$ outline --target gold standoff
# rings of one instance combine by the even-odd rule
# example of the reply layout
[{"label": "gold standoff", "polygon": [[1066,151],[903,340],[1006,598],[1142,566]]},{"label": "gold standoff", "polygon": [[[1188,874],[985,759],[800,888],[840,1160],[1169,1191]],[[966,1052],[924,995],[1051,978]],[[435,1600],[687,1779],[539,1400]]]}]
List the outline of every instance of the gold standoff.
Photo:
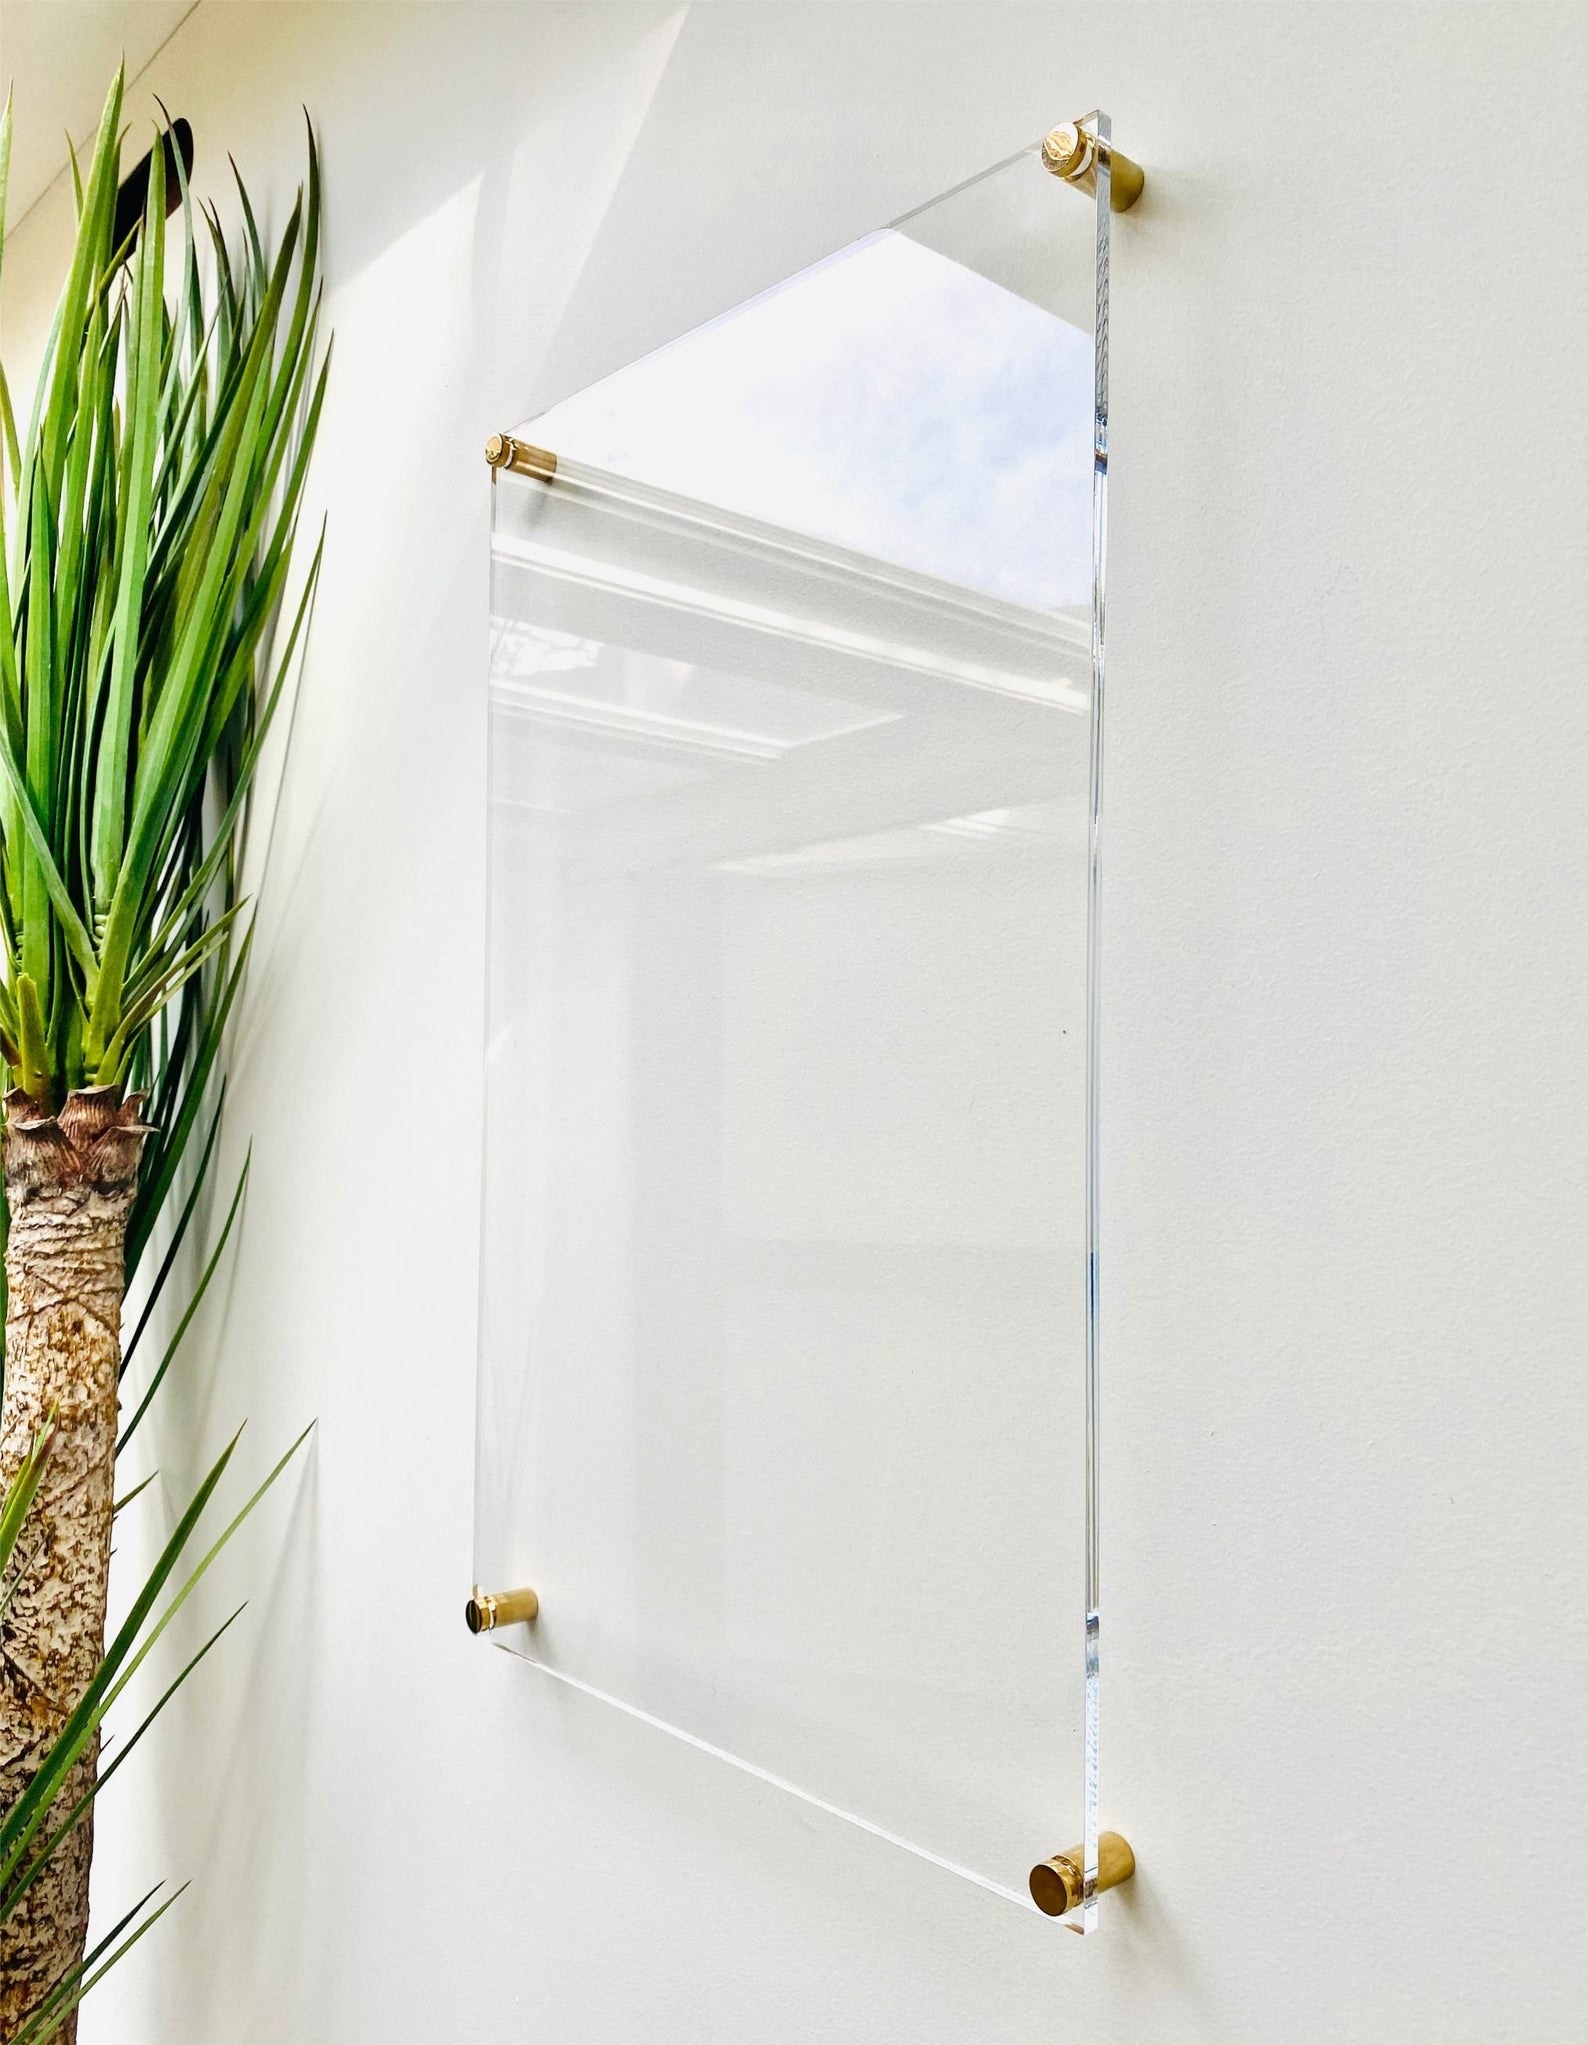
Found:
[{"label": "gold standoff", "polygon": [[509,434],[491,434],[485,445],[485,457],[488,465],[493,469],[536,478],[549,482],[554,478],[557,470],[557,458],[555,453],[520,440]]},{"label": "gold standoff", "polygon": [[539,1611],[539,1597],[533,1589],[523,1588],[497,1593],[487,1593],[475,1586],[465,1609],[465,1620],[470,1632],[474,1634],[495,1630],[498,1626],[535,1620]]},{"label": "gold standoff", "polygon": [[[1043,164],[1053,174],[1089,193],[1095,193],[1098,155],[1102,146],[1094,132],[1080,122],[1067,122],[1055,127],[1044,139],[1041,149]],[[1128,211],[1142,195],[1146,177],[1141,167],[1109,144],[1111,211]]]},{"label": "gold standoff", "polygon": [[[1078,1845],[1032,1868],[1029,1879],[1030,1894],[1038,1909],[1050,1917],[1060,1917],[1081,1904],[1084,1888],[1084,1845]],[[1099,1836],[1096,1890],[1100,1892],[1119,1885],[1134,1876],[1136,1865],[1133,1851],[1122,1835],[1105,1831]]]}]

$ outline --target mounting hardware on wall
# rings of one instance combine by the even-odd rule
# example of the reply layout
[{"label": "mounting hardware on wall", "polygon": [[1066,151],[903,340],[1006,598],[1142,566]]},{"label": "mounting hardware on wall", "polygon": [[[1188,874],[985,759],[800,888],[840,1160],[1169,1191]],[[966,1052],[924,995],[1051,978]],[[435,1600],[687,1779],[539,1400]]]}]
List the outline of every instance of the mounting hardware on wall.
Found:
[{"label": "mounting hardware on wall", "polygon": [[556,454],[505,433],[491,435],[485,444],[485,458],[490,468],[549,481],[556,475],[557,459]]},{"label": "mounting hardware on wall", "polygon": [[1110,170],[1110,204],[1115,213],[1130,210],[1141,196],[1146,178],[1140,165],[1116,150],[1083,120],[1058,125],[1045,136],[1041,149],[1043,165],[1053,174],[1091,194],[1096,190],[1096,171],[1100,151],[1106,151]]},{"label": "mounting hardware on wall", "polygon": [[[1038,1909],[1050,1917],[1061,1917],[1081,1904],[1084,1893],[1084,1843],[1033,1867],[1029,1879],[1030,1894]],[[1134,1852],[1121,1834],[1106,1830],[1098,1837],[1098,1864],[1095,1890],[1100,1892],[1128,1881],[1136,1871]]]},{"label": "mounting hardware on wall", "polygon": [[475,1586],[465,1608],[465,1621],[471,1634],[494,1631],[498,1626],[535,1621],[539,1611],[539,1597],[533,1589],[523,1588],[497,1593],[487,1593]]}]

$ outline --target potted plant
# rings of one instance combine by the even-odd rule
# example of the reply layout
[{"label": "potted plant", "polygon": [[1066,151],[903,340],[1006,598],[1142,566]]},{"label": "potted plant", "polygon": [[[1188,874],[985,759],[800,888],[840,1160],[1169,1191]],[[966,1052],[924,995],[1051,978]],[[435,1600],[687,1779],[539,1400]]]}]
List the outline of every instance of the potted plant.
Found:
[{"label": "potted plant", "polygon": [[[320,182],[311,133],[307,182],[272,253],[239,179],[237,246],[194,200],[172,129],[160,128],[130,207],[120,177],[124,81],[112,83],[79,197],[75,251],[24,433],[0,375],[0,1051],[9,1079],[3,1132],[6,1324],[0,1463],[0,2036],[13,2042],[74,2035],[80,1995],[166,1905],[145,1897],[87,1954],[88,1894],[101,1722],[221,1544],[193,1563],[198,1525],[233,1451],[229,1447],[196,1492],[114,1639],[104,1638],[117,1453],[135,1431],[192,1317],[193,1298],[132,1413],[121,1409],[122,1373],[192,1243],[216,1152],[228,1024],[247,957],[249,916],[240,874],[260,751],[302,635],[320,560],[292,577],[303,485],[326,383],[318,346]],[[129,1281],[142,1273],[142,1316],[124,1351],[121,1315]],[[197,1289],[200,1296],[239,1211],[241,1180]],[[0,224],[12,116],[0,120]]]}]

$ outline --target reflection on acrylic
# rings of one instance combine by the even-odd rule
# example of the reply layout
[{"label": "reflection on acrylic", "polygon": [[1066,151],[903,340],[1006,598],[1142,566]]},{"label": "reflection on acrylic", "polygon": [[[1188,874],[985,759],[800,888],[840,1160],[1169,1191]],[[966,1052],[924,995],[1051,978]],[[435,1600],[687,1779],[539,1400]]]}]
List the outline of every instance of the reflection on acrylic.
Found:
[{"label": "reflection on acrylic", "polygon": [[1028,1867],[1071,1833],[1084,1709],[1074,1614],[1082,1581],[1084,1057],[1093,392],[1091,216],[1026,156],[539,416],[524,434],[558,455],[554,483],[505,475],[494,488],[491,707],[491,965],[477,1551],[480,1578],[536,1585],[542,1613],[502,1642],[566,1681],[1020,1903]]},{"label": "reflection on acrylic", "polygon": [[1093,346],[1089,333],[903,233],[881,233],[552,409],[535,423],[535,437],[563,453],[702,501],[808,533],[1038,609],[1082,609],[1090,600]]}]

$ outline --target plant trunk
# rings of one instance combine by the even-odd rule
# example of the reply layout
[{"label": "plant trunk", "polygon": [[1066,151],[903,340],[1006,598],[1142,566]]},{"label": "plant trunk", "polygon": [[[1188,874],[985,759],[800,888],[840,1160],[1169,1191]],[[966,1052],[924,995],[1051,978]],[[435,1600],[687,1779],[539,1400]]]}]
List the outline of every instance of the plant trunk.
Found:
[{"label": "plant trunk", "polygon": [[[140,1095],[122,1104],[119,1087],[73,1091],[57,1115],[43,1116],[26,1093],[7,1096],[3,1156],[9,1223],[3,1403],[0,1407],[0,1494],[14,1477],[41,1425],[54,1416],[53,1448],[16,1555],[17,1589],[0,1628],[0,1810],[22,1794],[96,1672],[103,1653],[117,1427],[126,1226],[147,1130],[139,1121]],[[0,1931],[0,2040],[7,2040],[85,1952],[92,1829],[91,1812],[67,1839]],[[65,1783],[52,1818],[60,1820],[95,1779],[97,1739]],[[76,2033],[75,2013],[59,2035],[70,2045]]]}]

